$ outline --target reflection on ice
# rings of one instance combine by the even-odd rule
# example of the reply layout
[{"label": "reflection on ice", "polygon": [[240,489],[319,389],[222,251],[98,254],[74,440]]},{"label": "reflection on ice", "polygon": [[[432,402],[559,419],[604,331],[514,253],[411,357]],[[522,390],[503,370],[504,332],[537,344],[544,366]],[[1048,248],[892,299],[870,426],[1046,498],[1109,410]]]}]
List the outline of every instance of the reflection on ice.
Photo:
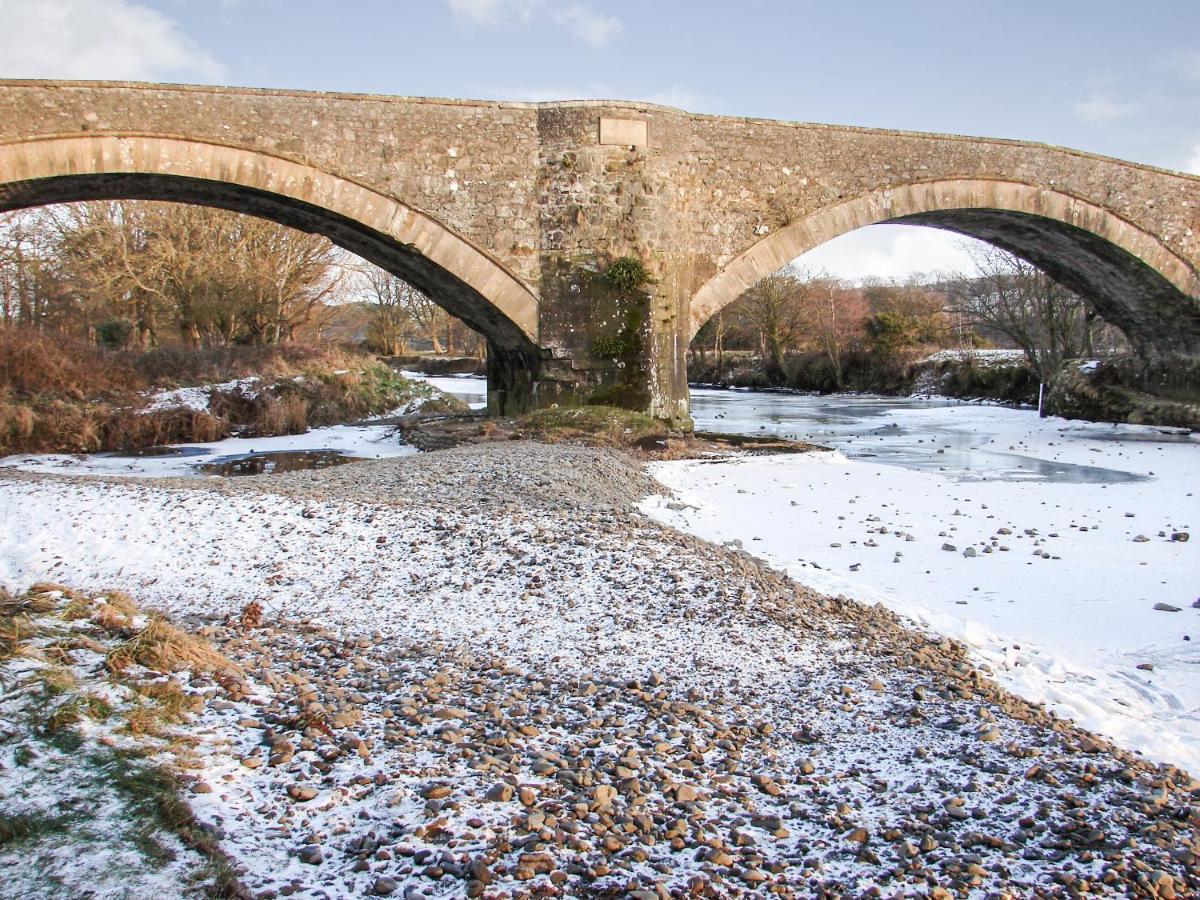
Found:
[{"label": "reflection on ice", "polygon": [[[954,412],[999,409],[945,399],[892,398],[842,395],[813,395],[696,388],[692,392],[692,414],[698,430],[771,435],[819,444],[840,450],[844,455],[917,470],[935,471],[960,481],[1039,481],[1100,484],[1139,481],[1147,476],[1103,467],[1076,464],[1022,454],[1017,447],[996,446],[994,434],[986,428],[986,416],[968,416],[966,421],[955,421]],[[1033,410],[1003,410],[1005,416],[1037,417]],[[1153,437],[1135,431],[1131,440],[1145,441]],[[1108,431],[1103,440],[1122,440]],[[1174,433],[1163,435],[1164,440],[1179,440]],[[1096,426],[1098,435],[1109,426]]]}]

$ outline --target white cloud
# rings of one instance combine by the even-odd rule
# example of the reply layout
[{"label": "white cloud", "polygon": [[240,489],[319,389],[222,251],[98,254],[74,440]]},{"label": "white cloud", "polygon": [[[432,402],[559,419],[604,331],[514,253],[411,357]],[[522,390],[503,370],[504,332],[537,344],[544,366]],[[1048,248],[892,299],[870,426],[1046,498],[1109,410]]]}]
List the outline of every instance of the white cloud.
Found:
[{"label": "white cloud", "polygon": [[493,25],[516,18],[527,21],[541,0],[446,0],[450,10],[459,21],[476,26]]},{"label": "white cloud", "polygon": [[1102,92],[1093,92],[1089,96],[1075,104],[1073,109],[1077,118],[1086,124],[1105,124],[1138,112],[1141,107],[1135,103],[1118,100],[1110,94]]},{"label": "white cloud", "polygon": [[809,271],[824,272],[854,283],[865,278],[878,278],[904,280],[913,275],[973,271],[975,267],[966,248],[974,242],[957,234],[923,226],[881,224],[855,230],[825,243],[799,258],[796,263]]},{"label": "white cloud", "polygon": [[594,82],[587,84],[572,84],[516,85],[500,86],[478,83],[467,87],[469,91],[482,98],[520,102],[547,102],[569,100],[614,99],[617,95],[611,87],[604,83]]},{"label": "white cloud", "polygon": [[1200,143],[1193,145],[1191,156],[1184,165],[1182,171],[1193,174],[1200,175]]},{"label": "white cloud", "polygon": [[168,78],[222,79],[224,68],[161,13],[129,0],[0,0],[0,77],[31,78],[139,80],[162,80]]},{"label": "white cloud", "polygon": [[634,98],[661,105],[670,106],[688,111],[697,112],[714,104],[707,95],[697,93],[677,84],[673,84],[665,90],[644,94],[636,94]]},{"label": "white cloud", "polygon": [[451,12],[460,22],[477,27],[501,25],[515,21],[525,24],[537,17],[567,29],[572,35],[597,49],[603,47],[623,29],[622,22],[616,17],[598,12],[586,3],[578,2],[561,3],[556,0],[445,0]]},{"label": "white cloud", "polygon": [[622,22],[615,17],[600,13],[581,3],[572,3],[553,12],[554,21],[565,27],[573,34],[594,48],[600,49],[622,30]]}]

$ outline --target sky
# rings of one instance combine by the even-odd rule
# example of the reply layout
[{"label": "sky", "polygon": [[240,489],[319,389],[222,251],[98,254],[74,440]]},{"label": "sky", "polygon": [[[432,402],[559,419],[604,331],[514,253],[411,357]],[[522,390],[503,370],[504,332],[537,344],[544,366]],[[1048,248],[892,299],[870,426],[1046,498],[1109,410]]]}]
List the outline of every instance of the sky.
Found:
[{"label": "sky", "polygon": [[[600,98],[648,100],[697,112],[988,136],[1045,142],[1200,174],[1200,0],[1007,0],[1003,3],[975,0],[859,0],[855,2],[658,0],[147,0],[0,0],[0,77],[122,79],[481,99],[540,100]],[[890,277],[970,266],[957,235],[911,226],[872,226],[830,242],[802,259],[805,266],[849,278]]]}]

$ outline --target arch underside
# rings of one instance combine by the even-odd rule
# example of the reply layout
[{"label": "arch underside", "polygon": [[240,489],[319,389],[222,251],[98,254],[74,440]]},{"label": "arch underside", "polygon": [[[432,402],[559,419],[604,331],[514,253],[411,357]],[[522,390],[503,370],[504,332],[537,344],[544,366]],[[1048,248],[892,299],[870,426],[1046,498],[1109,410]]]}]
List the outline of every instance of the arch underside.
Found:
[{"label": "arch underside", "polygon": [[1194,352],[1200,345],[1200,302],[1182,292],[1142,260],[1089,231],[1048,218],[1004,210],[972,209],[928,212],[887,220],[889,224],[921,225],[947,230],[990,243],[1031,262],[1059,283],[1089,300],[1101,317],[1122,330],[1143,353],[1161,355]]},{"label": "arch underside", "polygon": [[1138,351],[1148,356],[1193,355],[1200,353],[1200,277],[1195,268],[1169,250],[1160,240],[1104,209],[1059,192],[1011,182],[971,179],[904,185],[845,201],[816,211],[758,242],[724,266],[692,299],[691,335],[710,317],[762,279],[808,251],[840,235],[873,224],[904,224],[934,227],[982,240],[1021,256],[1090,301],[1100,315],[1126,333]]},{"label": "arch underside", "polygon": [[0,211],[69,202],[128,199],[178,202],[219,208],[264,218],[306,232],[318,234],[409,283],[484,336],[499,350],[522,356],[536,354],[537,299],[527,288],[490,258],[428,217],[370,189],[297,163],[227,147],[163,138],[96,137],[60,138],[0,147]]}]

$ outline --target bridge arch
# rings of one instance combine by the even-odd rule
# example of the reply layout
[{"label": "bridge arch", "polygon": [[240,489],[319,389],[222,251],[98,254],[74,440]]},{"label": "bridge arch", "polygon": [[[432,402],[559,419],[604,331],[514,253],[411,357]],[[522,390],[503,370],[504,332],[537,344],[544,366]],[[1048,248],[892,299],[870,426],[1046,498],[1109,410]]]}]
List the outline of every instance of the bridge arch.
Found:
[{"label": "bridge arch", "polygon": [[412,284],[487,338],[499,351],[531,356],[536,353],[538,333],[538,299],[522,282],[487,254],[428,215],[357,182],[295,160],[212,142],[154,135],[90,134],[47,137],[0,144],[0,211],[64,202],[123,199],[173,201],[216,207],[269,219],[307,232],[317,233]]},{"label": "bridge arch", "polygon": [[1089,299],[1104,318],[1125,332],[1142,354],[1158,356],[1195,353],[1200,346],[1200,273],[1153,236],[1110,211],[1060,191],[1005,180],[953,179],[898,185],[825,207],[769,235],[741,253],[714,275],[692,298],[688,339],[710,318],[764,278],[806,252],[835,237],[871,224],[908,224],[935,227],[983,240],[1028,259],[1061,283]]}]

